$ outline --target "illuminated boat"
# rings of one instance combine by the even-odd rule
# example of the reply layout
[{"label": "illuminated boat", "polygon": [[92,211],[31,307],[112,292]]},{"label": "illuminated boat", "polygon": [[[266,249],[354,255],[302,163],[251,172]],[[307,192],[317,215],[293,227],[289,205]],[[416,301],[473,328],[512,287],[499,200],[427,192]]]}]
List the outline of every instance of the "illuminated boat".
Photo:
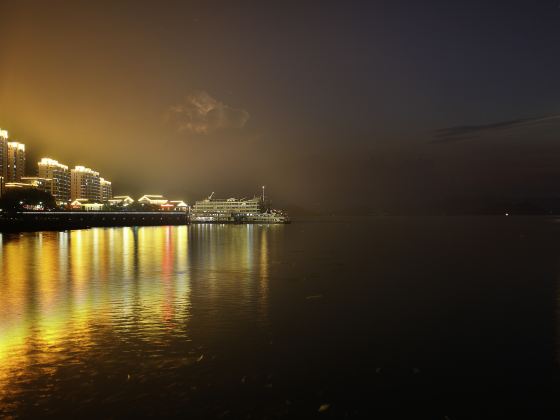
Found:
[{"label": "illuminated boat", "polygon": [[224,199],[214,198],[214,193],[204,200],[196,201],[190,213],[190,221],[193,223],[291,223],[288,215],[283,211],[267,208],[263,186],[263,192],[261,197],[254,197],[250,199],[242,198],[230,198]]},{"label": "illuminated boat", "polygon": [[271,210],[266,211],[258,213],[248,214],[244,214],[236,215],[239,223],[264,223],[281,224],[285,224],[290,223],[290,219],[286,213],[276,210]]}]

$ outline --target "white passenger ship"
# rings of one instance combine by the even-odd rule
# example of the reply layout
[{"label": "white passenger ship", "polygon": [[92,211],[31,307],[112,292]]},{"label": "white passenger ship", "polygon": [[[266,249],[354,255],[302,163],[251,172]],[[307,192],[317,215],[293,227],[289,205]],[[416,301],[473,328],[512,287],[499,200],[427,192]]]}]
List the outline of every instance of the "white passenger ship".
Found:
[{"label": "white passenger ship", "polygon": [[257,213],[246,215],[241,215],[239,222],[242,223],[290,223],[290,220],[286,214],[277,210],[268,210],[261,213]]},{"label": "white passenger ship", "polygon": [[214,192],[204,200],[196,201],[191,210],[190,221],[194,223],[290,223],[290,219],[286,213],[279,210],[267,209],[265,204],[264,187],[262,197],[254,197],[250,199],[241,198],[243,199],[231,198],[223,199],[213,198]]}]

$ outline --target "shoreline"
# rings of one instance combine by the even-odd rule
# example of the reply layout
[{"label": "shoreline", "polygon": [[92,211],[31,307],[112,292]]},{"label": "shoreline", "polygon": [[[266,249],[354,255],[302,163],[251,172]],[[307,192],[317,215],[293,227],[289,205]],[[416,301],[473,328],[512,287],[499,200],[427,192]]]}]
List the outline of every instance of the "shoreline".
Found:
[{"label": "shoreline", "polygon": [[188,224],[187,214],[183,212],[59,212],[19,212],[0,216],[0,233],[16,232],[69,230],[74,229],[85,229],[93,227],[115,227],[138,226],[184,225]]},{"label": "shoreline", "polygon": [[60,231],[78,229],[86,229],[96,227],[123,227],[146,226],[168,226],[218,224],[287,224],[261,221],[256,222],[222,221],[191,221],[187,213],[183,212],[122,212],[54,211],[52,212],[17,212],[0,216],[0,233],[10,233],[44,231]]}]

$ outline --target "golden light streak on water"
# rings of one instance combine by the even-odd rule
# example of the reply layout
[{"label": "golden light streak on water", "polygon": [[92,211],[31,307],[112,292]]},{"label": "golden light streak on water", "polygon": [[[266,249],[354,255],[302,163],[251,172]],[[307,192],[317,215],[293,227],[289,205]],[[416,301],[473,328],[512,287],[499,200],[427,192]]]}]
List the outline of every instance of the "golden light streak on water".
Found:
[{"label": "golden light streak on water", "polygon": [[220,316],[227,320],[234,304],[246,312],[252,307],[259,317],[267,317],[267,271],[270,234],[266,227],[228,226],[179,226],[80,230],[65,232],[48,232],[17,235],[2,235],[0,278],[0,409],[23,403],[23,390],[34,382],[50,384],[41,392],[55,392],[57,383],[54,379],[73,366],[81,372],[92,368],[87,361],[91,358],[101,358],[98,363],[113,364],[115,355],[106,355],[108,349],[121,343],[125,352],[147,351],[162,358],[166,342],[177,337],[189,343],[190,323],[194,311],[205,311],[213,307],[226,309]]}]

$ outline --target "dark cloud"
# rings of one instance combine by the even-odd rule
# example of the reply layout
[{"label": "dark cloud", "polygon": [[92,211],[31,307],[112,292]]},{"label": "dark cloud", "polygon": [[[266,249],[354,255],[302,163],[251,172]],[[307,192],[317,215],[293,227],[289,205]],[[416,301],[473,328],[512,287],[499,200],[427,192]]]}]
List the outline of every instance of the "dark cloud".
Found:
[{"label": "dark cloud", "polygon": [[218,130],[232,128],[243,128],[250,116],[246,110],[233,108],[217,100],[204,91],[197,91],[188,95],[182,103],[176,104],[169,108],[166,116],[168,122],[174,125],[179,132],[189,132],[204,135],[210,134]]},{"label": "dark cloud", "polygon": [[551,115],[529,118],[521,118],[512,120],[480,125],[474,125],[458,126],[440,129],[435,131],[434,139],[431,143],[443,143],[460,141],[474,138],[487,133],[495,131],[513,129],[536,125],[549,122],[560,119],[560,113]]}]

